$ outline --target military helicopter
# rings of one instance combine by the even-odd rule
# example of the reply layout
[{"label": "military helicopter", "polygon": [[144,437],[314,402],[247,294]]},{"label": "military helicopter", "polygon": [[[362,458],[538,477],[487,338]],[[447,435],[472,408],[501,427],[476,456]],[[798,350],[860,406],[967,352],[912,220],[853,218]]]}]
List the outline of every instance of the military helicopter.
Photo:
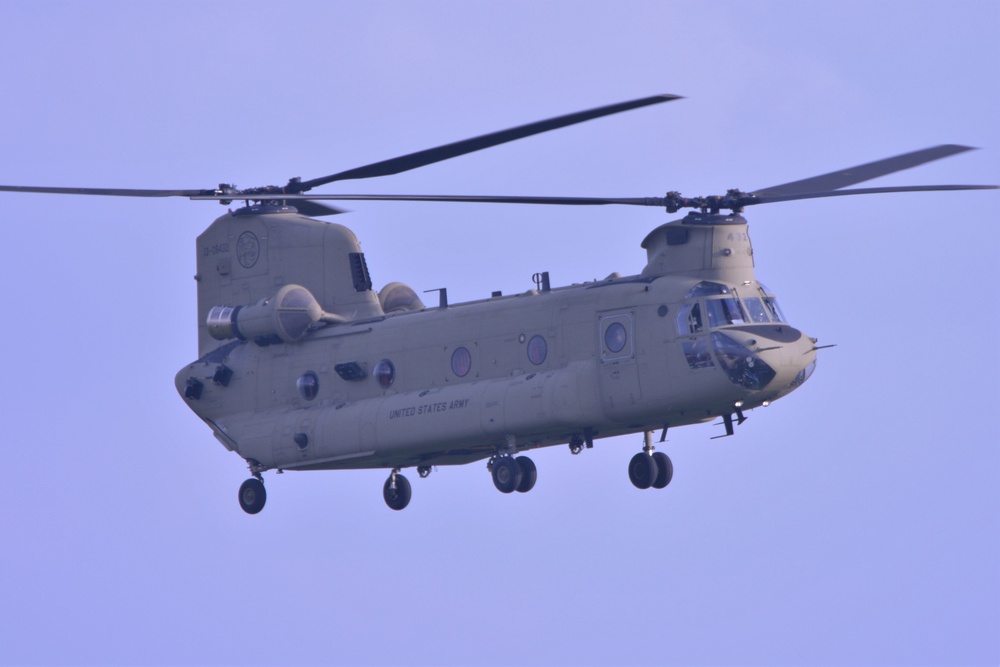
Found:
[{"label": "military helicopter", "polygon": [[[676,95],[657,95],[553,118],[409,154],[311,180],[241,190],[227,183],[211,189],[165,190],[0,186],[0,191],[144,197],[174,197],[245,204],[219,217],[196,239],[199,356],[175,375],[176,391],[223,445],[246,460],[251,475],[238,490],[239,505],[253,515],[266,505],[263,472],[376,468],[389,469],[382,496],[390,509],[403,510],[413,494],[402,469],[415,468],[422,479],[436,467],[486,460],[495,487],[503,493],[530,492],[537,480],[537,467],[523,451],[564,444],[576,455],[600,438],[643,433],[642,448],[628,462],[628,477],[638,489],[666,488],[674,474],[670,458],[654,448],[654,432],[662,443],[669,428],[721,419],[725,435],[732,435],[751,409],[770,404],[801,386],[813,373],[820,344],[786,321],[774,293],[757,280],[744,208],[751,205],[823,197],[914,191],[996,189],[996,185],[935,185],[846,189],[864,181],[970,150],[967,146],[941,145],[806,179],[746,192],[732,189],[723,195],[687,198],[675,192],[643,198],[307,194],[311,189],[337,181],[387,176],[584,121],[679,99]],[[622,205],[662,207],[669,215],[690,207],[687,216],[655,227],[642,241],[648,262],[637,274],[554,288],[545,273],[535,274],[535,290],[452,305],[440,289],[437,305],[427,306],[410,286],[391,281],[376,292],[357,238],[347,227],[315,218],[340,212],[322,200],[379,200],[561,205]]]}]

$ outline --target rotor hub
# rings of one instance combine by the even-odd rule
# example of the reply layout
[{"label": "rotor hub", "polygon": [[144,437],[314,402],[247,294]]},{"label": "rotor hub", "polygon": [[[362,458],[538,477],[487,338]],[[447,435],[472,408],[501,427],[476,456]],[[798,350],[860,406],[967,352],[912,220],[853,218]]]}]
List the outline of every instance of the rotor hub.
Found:
[{"label": "rotor hub", "polygon": [[683,197],[679,192],[673,191],[667,193],[664,199],[664,204],[668,213],[675,213],[683,208],[698,208],[703,213],[719,214],[721,210],[727,209],[736,214],[741,213],[745,206],[757,203],[757,198],[753,195],[738,189],[728,189],[725,195],[689,198]]}]

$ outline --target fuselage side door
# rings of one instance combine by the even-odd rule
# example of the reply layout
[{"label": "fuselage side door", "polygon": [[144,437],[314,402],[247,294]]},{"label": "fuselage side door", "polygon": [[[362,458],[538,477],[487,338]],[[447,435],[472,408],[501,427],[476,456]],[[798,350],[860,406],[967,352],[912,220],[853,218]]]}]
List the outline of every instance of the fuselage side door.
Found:
[{"label": "fuselage side door", "polygon": [[609,415],[626,410],[641,399],[641,391],[636,360],[635,331],[635,317],[633,311],[615,311],[598,314],[599,381],[602,404]]}]

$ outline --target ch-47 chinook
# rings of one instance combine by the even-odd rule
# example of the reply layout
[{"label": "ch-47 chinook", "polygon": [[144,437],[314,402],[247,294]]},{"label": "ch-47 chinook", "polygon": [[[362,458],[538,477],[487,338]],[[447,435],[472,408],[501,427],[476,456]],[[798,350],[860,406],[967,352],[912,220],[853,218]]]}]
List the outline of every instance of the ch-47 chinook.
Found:
[{"label": "ch-47 chinook", "polygon": [[[265,506],[264,471],[389,468],[382,495],[389,508],[401,510],[411,501],[411,485],[399,471],[413,466],[423,478],[435,467],[487,459],[495,487],[504,493],[527,492],[536,484],[536,466],[522,451],[563,444],[576,454],[599,438],[642,432],[644,445],[627,466],[630,479],[637,488],[664,488],[673,477],[670,458],[654,449],[654,431],[664,440],[667,428],[720,419],[730,436],[747,411],[787,395],[810,377],[821,345],[786,321],[772,292],[758,282],[743,209],[749,205],[812,198],[875,193],[998,188],[994,185],[939,185],[843,189],[861,182],[969,150],[965,146],[941,145],[819,176],[747,192],[732,190],[721,196],[686,198],[675,192],[649,198],[304,194],[313,188],[336,181],[390,175],[575,123],[680,98],[662,94],[571,114],[465,140],[311,180],[243,190],[224,184],[208,190],[152,190],[0,186],[1,191],[152,197],[176,196],[247,204],[216,219],[197,239],[199,358],[179,371],[174,382],[181,396],[224,446],[246,460],[252,476],[241,485],[237,498],[243,510],[254,515]],[[340,212],[319,200],[445,201],[530,204],[655,206],[674,214],[683,208],[696,209],[682,218],[658,226],[641,241],[648,261],[639,273],[565,287],[551,287],[545,273],[536,277],[537,290],[452,305],[442,290],[437,307],[427,307],[412,288],[394,281],[375,291],[356,236],[346,227],[313,218]]]}]

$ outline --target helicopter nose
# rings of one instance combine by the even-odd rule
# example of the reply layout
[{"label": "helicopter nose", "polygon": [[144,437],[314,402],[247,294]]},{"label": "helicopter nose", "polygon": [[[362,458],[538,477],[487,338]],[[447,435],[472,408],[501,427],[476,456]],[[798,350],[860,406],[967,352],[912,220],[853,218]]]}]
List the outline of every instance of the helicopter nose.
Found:
[{"label": "helicopter nose", "polygon": [[[815,369],[816,353],[815,339],[810,338],[794,327],[783,325],[756,325],[728,328],[723,339],[713,341],[717,350],[724,358],[738,358],[737,348],[741,350],[745,366],[753,369],[753,374],[757,380],[756,386],[747,386],[743,380],[747,375],[747,370],[743,369],[738,383],[749,389],[765,389],[783,395],[804,383]],[[736,383],[737,376],[730,372],[731,378]]]},{"label": "helicopter nose", "polygon": [[757,342],[757,352],[774,367],[777,373],[771,387],[780,391],[783,395],[800,386],[812,375],[816,366],[816,340],[807,336],[793,327],[785,326],[781,337],[785,340],[777,340],[761,337]]}]

